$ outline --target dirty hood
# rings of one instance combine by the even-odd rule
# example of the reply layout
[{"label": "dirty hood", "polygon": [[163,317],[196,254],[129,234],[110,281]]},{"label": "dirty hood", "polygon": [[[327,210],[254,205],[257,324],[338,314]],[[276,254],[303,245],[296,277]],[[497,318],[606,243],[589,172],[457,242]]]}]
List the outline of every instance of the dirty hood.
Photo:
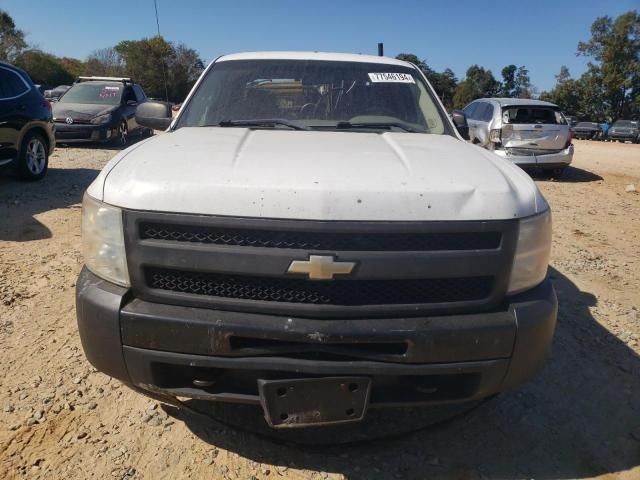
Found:
[{"label": "dirty hood", "polygon": [[54,118],[63,120],[69,117],[76,121],[88,121],[98,116],[110,113],[118,107],[112,105],[92,104],[61,103],[57,102],[53,104],[53,114]]},{"label": "dirty hood", "polygon": [[202,127],[186,128],[156,136],[133,146],[118,155],[108,164],[88,190],[89,194],[110,204],[129,209],[228,216],[331,220],[458,220],[507,219],[531,215],[546,208],[546,203],[529,177],[517,167],[490,152],[447,135],[396,133],[328,132]]}]

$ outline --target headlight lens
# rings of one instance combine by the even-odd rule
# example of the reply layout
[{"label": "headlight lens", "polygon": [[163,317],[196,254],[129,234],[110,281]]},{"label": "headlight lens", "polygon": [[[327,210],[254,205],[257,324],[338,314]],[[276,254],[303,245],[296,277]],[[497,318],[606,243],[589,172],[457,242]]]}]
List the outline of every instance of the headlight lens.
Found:
[{"label": "headlight lens", "polygon": [[85,194],[83,199],[81,228],[83,252],[87,268],[97,276],[121,286],[130,287],[130,282],[126,260],[122,219],[122,211],[118,208],[100,202]]},{"label": "headlight lens", "polygon": [[89,122],[92,124],[105,124],[110,122],[112,118],[111,114],[106,114],[94,118]]},{"label": "headlight lens", "polygon": [[548,209],[541,214],[520,220],[518,241],[508,290],[508,294],[515,294],[536,286],[543,281],[546,275],[550,256],[552,231],[551,211]]}]

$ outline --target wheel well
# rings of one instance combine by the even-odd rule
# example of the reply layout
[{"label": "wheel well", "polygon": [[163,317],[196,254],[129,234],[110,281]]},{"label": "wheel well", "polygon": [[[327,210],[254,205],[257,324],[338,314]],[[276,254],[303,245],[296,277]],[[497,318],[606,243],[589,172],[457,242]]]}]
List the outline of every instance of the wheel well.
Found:
[{"label": "wheel well", "polygon": [[41,127],[37,126],[29,128],[27,131],[26,130],[22,138],[23,140],[27,135],[28,133],[33,132],[39,133],[43,138],[46,144],[47,150],[48,152],[50,148],[50,140],[48,135],[46,131]]}]

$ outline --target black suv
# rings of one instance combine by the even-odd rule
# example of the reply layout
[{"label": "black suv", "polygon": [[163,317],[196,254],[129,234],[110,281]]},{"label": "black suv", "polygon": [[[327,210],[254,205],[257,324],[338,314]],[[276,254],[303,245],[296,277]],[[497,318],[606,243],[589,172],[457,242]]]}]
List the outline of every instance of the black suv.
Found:
[{"label": "black suv", "polygon": [[7,63],[0,62],[0,167],[12,165],[19,177],[26,180],[38,180],[44,177],[48,166],[48,159],[55,146],[54,129],[51,107],[24,71]]},{"label": "black suv", "polygon": [[53,108],[54,120],[56,124],[56,138],[59,143],[92,142],[111,142],[124,146],[130,134],[148,134],[153,133],[150,129],[138,126],[135,119],[136,106],[148,100],[143,89],[128,78],[102,77],[79,77],[72,87],[63,94]]}]

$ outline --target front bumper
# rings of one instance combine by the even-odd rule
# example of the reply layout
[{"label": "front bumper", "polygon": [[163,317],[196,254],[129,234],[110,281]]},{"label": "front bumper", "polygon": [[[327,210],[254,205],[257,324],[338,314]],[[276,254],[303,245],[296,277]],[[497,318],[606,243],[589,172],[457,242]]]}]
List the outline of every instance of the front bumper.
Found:
[{"label": "front bumper", "polygon": [[570,144],[570,146],[557,153],[545,154],[516,155],[509,153],[509,149],[497,149],[493,152],[502,157],[511,161],[517,165],[524,168],[531,168],[535,167],[542,168],[562,168],[571,164],[574,153],[574,146]]},{"label": "front bumper", "polygon": [[117,135],[117,128],[110,124],[99,125],[85,124],[69,124],[60,122],[56,122],[56,129],[55,134],[57,143],[72,143],[105,142],[111,141]]},{"label": "front bumper", "polygon": [[254,404],[261,404],[258,384],[263,380],[351,376],[363,376],[371,379],[370,407],[420,405],[462,402],[482,398],[525,382],[542,367],[551,343],[557,316],[557,298],[549,279],[529,291],[513,297],[498,310],[486,313],[408,318],[323,320],[234,312],[151,303],[131,298],[128,290],[100,279],[84,268],[78,279],[76,293],[78,327],[86,357],[95,368],[155,397],[183,397]]},{"label": "front bumper", "polygon": [[608,139],[611,140],[632,141],[632,142],[637,140],[638,136],[636,134],[624,132],[609,132],[607,136]]}]

